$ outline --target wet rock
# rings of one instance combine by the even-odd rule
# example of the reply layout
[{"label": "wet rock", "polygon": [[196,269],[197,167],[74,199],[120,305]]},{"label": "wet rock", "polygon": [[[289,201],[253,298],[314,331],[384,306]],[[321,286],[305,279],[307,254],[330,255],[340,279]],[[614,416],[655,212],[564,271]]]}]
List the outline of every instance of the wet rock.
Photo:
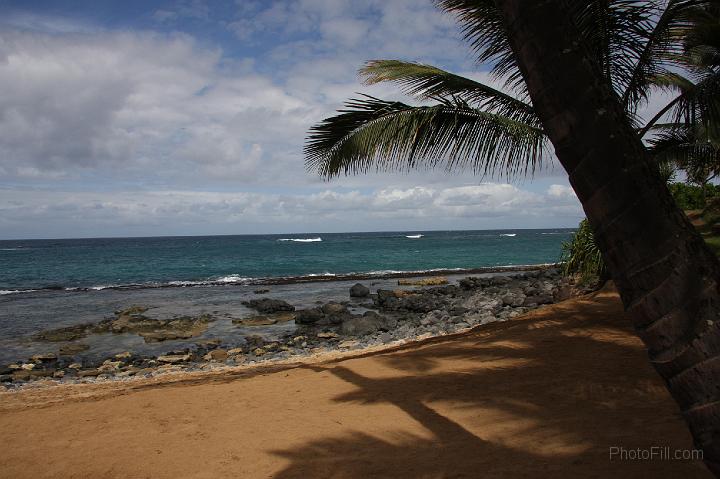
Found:
[{"label": "wet rock", "polygon": [[74,356],[80,353],[89,349],[90,347],[89,345],[82,343],[72,343],[74,344],[63,345],[59,350],[59,356]]},{"label": "wet rock", "polygon": [[174,364],[178,363],[187,362],[191,359],[191,354],[168,354],[157,357],[157,361],[163,363]]},{"label": "wet rock", "polygon": [[197,347],[202,348],[208,349],[212,349],[218,347],[221,343],[222,345],[222,340],[217,338],[212,338],[214,339],[206,339],[198,341],[195,343]]},{"label": "wet rock", "polygon": [[321,332],[316,335],[316,337],[322,339],[334,339],[339,337],[340,336],[336,333],[332,332]]},{"label": "wet rock", "polygon": [[318,307],[297,311],[295,315],[295,322],[298,324],[313,324],[325,318],[325,313],[323,313],[322,309]]},{"label": "wet rock", "polygon": [[448,284],[448,279],[445,277],[427,277],[429,278],[413,279],[412,278],[400,279],[398,281],[398,285],[424,286],[434,286]]},{"label": "wet rock", "polygon": [[141,314],[145,312],[150,308],[143,306],[137,305],[134,305],[122,310],[120,310],[115,311],[116,316],[127,315]]},{"label": "wet rock", "polygon": [[57,355],[54,353],[46,353],[42,354],[39,354],[31,356],[31,360],[37,363],[44,362],[51,362],[57,360]]},{"label": "wet rock", "polygon": [[266,317],[268,316],[254,316],[249,318],[233,319],[232,322],[234,324],[238,324],[246,326],[255,326],[272,325],[277,323],[277,319]]},{"label": "wet rock", "polygon": [[254,355],[260,357],[260,356],[264,356],[268,352],[266,349],[262,348],[255,348],[252,352]]},{"label": "wet rock", "polygon": [[266,314],[284,311],[295,311],[295,307],[282,300],[266,298],[259,299],[252,299],[248,301],[244,301],[241,303],[245,306]]},{"label": "wet rock", "polygon": [[357,283],[351,287],[349,293],[351,297],[360,297],[358,298],[367,297],[370,293],[370,289],[365,286],[359,283]]},{"label": "wet rock", "polygon": [[196,335],[191,332],[187,331],[155,331],[151,332],[146,332],[140,333],[146,343],[152,343],[165,341],[169,340],[186,339],[192,338]]},{"label": "wet rock", "polygon": [[98,369],[86,369],[88,370],[83,370],[79,371],[77,375],[81,378],[88,377],[96,377],[103,373],[103,372]]},{"label": "wet rock", "polygon": [[36,341],[58,342],[71,341],[86,337],[88,333],[88,328],[93,325],[86,324],[83,324],[50,330],[46,330],[36,334],[31,338]]},{"label": "wet rock", "polygon": [[244,354],[244,352],[242,348],[233,348],[227,351],[228,355],[232,356]]},{"label": "wet rock", "polygon": [[250,349],[263,346],[265,343],[265,341],[263,337],[258,335],[249,335],[244,337],[247,347]]},{"label": "wet rock", "polygon": [[127,351],[116,354],[114,357],[117,359],[128,359],[132,357],[132,353],[128,352],[130,351]]},{"label": "wet rock", "polygon": [[348,308],[340,303],[330,302],[321,307],[323,313],[329,315],[344,315],[349,313]]},{"label": "wet rock", "polygon": [[270,289],[258,289],[253,291],[254,294],[265,294],[270,292]]},{"label": "wet rock", "polygon": [[[229,352],[225,350],[221,349],[215,349],[204,356],[204,360],[224,361],[228,358]],[[242,352],[242,350],[239,351]]]}]

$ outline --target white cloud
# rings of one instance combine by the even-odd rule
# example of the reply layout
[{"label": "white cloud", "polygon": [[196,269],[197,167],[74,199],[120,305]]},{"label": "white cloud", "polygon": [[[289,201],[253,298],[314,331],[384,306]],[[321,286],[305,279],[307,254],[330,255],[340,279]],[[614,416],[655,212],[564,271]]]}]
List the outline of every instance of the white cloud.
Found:
[{"label": "white cloud", "polygon": [[[54,234],[62,237],[68,228],[84,236],[91,235],[94,228],[112,235],[134,234],[137,228],[151,228],[154,234],[177,234],[181,231],[207,234],[238,233],[366,230],[377,224],[386,225],[384,229],[431,229],[454,226],[466,228],[537,227],[549,218],[555,220],[555,226],[575,226],[582,215],[578,202],[548,194],[531,193],[509,184],[487,183],[479,185],[437,189],[428,187],[392,188],[369,192],[324,190],[312,194],[244,193],[172,191],[149,192],[133,191],[106,193],[0,190],[0,230],[5,237],[23,237]],[[43,225],[42,231],[36,234],[32,225]]]}]

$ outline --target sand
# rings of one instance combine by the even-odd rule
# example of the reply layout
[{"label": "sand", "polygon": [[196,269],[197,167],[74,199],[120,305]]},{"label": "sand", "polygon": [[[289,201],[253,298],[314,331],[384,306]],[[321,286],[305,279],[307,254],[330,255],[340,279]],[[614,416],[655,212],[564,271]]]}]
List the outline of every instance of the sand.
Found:
[{"label": "sand", "polygon": [[674,450],[692,448],[692,441],[678,410],[648,362],[641,342],[634,336],[615,292],[603,292],[545,307],[511,321],[483,326],[469,332],[387,350],[307,363],[149,381],[55,387],[0,394],[0,478],[365,478],[586,477],[711,477],[701,463],[669,460],[633,461],[609,460],[610,446],[632,449],[666,446]]}]

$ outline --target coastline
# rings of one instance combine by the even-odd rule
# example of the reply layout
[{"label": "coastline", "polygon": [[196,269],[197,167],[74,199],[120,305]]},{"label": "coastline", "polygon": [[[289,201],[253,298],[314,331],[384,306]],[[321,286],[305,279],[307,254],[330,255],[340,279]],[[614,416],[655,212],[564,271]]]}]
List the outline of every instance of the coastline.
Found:
[{"label": "coastline", "polygon": [[477,326],[469,331],[392,346],[309,357],[303,360],[195,373],[170,373],[153,378],[25,389],[0,393],[0,444],[5,445],[0,467],[12,477],[236,477],[414,477],[476,476],[478,470],[495,477],[711,477],[698,461],[609,461],[608,447],[647,448],[660,444],[675,449],[692,449],[692,440],[661,380],[647,363],[645,352],[611,286],[597,292],[539,308],[505,321]]},{"label": "coastline", "polygon": [[0,289],[0,296],[33,292],[52,291],[81,292],[111,290],[123,291],[128,290],[172,288],[181,288],[211,286],[264,286],[343,281],[357,281],[451,275],[462,275],[485,274],[526,271],[537,271],[553,267],[557,267],[560,263],[537,263],[539,264],[493,266],[469,268],[442,268],[408,271],[375,271],[355,273],[337,273],[309,274],[305,275],[249,278],[232,275],[215,280],[175,280],[158,283],[149,283],[84,286],[66,286],[58,285],[21,289]]},{"label": "coastline", "polygon": [[[544,266],[534,270],[510,271],[504,268],[504,274],[480,277],[468,276],[451,283],[444,277],[416,276],[412,279],[399,279],[394,289],[371,289],[359,283],[351,288],[349,300],[338,302],[324,300],[299,310],[281,299],[266,296],[264,289],[243,304],[255,311],[254,315],[232,321],[233,325],[242,326],[245,336],[207,338],[203,333],[216,320],[209,316],[160,320],[145,316],[146,307],[135,306],[115,312],[115,318],[35,333],[33,337],[41,351],[28,359],[0,367],[0,384],[9,390],[42,385],[115,381],[136,377],[148,378],[172,372],[195,372],[242,365],[253,365],[308,358],[320,354],[389,346],[466,331],[478,325],[507,320],[544,305],[559,302],[577,293],[571,281],[560,274],[557,268]],[[100,357],[88,357],[82,354],[87,348],[84,337],[100,334],[111,338],[115,335],[138,335],[151,345],[158,344],[156,354],[144,354],[131,350]]]}]

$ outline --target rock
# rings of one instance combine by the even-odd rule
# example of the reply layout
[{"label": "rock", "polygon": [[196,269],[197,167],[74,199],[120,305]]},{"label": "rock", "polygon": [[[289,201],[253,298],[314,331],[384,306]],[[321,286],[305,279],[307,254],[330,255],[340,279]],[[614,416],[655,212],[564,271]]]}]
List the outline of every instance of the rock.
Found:
[{"label": "rock", "polygon": [[308,339],[307,338],[306,336],[297,336],[293,338],[292,338],[291,342],[294,344],[299,344],[304,342]]},{"label": "rock", "polygon": [[321,332],[317,334],[317,337],[321,339],[332,339],[337,338],[340,336],[336,333],[332,332]]},{"label": "rock", "polygon": [[398,285],[424,286],[434,286],[448,284],[448,279],[445,277],[427,277],[429,278],[414,279],[410,278],[406,279],[398,279]]},{"label": "rock", "polygon": [[224,361],[229,357],[229,352],[225,350],[221,349],[215,349],[204,356],[203,359],[210,361],[210,360],[219,361]]},{"label": "rock", "polygon": [[197,335],[190,331],[181,331],[168,330],[164,331],[156,331],[139,333],[141,337],[142,336],[146,343],[152,343],[165,341],[169,340],[186,339],[192,338],[192,337]]},{"label": "rock", "polygon": [[263,337],[258,335],[248,335],[250,336],[245,336],[245,340],[248,348],[253,349],[253,348],[262,347],[265,343],[265,341]]},{"label": "rock", "polygon": [[553,301],[553,296],[546,293],[534,296],[529,296],[524,300],[523,305],[526,306],[536,305],[551,304]]},{"label": "rock", "polygon": [[88,328],[92,325],[86,324],[83,324],[51,330],[43,331],[34,335],[32,339],[36,341],[58,342],[71,341],[86,337],[88,333]]},{"label": "rock", "polygon": [[116,354],[115,357],[117,359],[129,359],[132,355],[133,354],[128,351],[127,351]]},{"label": "rock", "polygon": [[89,349],[90,347],[89,345],[82,343],[73,343],[75,344],[70,344],[63,346],[59,349],[59,356],[74,356],[80,353]]},{"label": "rock", "polygon": [[355,336],[363,336],[381,330],[386,331],[393,328],[397,324],[395,320],[390,320],[371,311],[369,311],[362,316],[354,316],[346,319],[340,326],[340,333],[344,335]]},{"label": "rock", "polygon": [[157,361],[164,363],[174,364],[188,361],[192,358],[190,354],[168,354],[157,357]]},{"label": "rock", "polygon": [[130,315],[141,314],[147,311],[149,308],[144,306],[135,305],[123,310],[119,310],[115,311],[116,316],[126,315]]},{"label": "rock", "polygon": [[322,306],[321,310],[324,314],[331,315],[344,315],[349,313],[348,308],[340,303],[331,302]]},{"label": "rock", "polygon": [[295,311],[295,307],[282,300],[266,298],[259,299],[252,299],[248,301],[244,301],[241,303],[245,306],[266,314],[284,311]]},{"label": "rock", "polygon": [[231,356],[244,354],[244,352],[242,348],[233,348],[227,351],[228,355],[232,355]]},{"label": "rock", "polygon": [[572,287],[567,284],[562,284],[556,291],[553,296],[554,302],[564,301],[571,298],[572,294]]},{"label": "rock", "polygon": [[198,347],[202,347],[210,349],[218,346],[222,343],[222,339],[213,338],[215,339],[207,339],[199,341],[195,343]]},{"label": "rock", "polygon": [[491,278],[492,284],[499,286],[505,285],[511,282],[512,278],[509,277],[504,275],[499,275]]},{"label": "rock", "polygon": [[268,289],[258,289],[253,291],[254,294],[265,294],[270,292],[270,290]]},{"label": "rock", "polygon": [[57,360],[57,355],[54,353],[45,353],[43,354],[39,354],[31,356],[31,360],[37,363],[42,362],[49,362]]},{"label": "rock", "polygon": [[502,304],[505,306],[518,307],[524,305],[525,296],[522,294],[514,294],[510,293],[505,295],[501,298]]},{"label": "rock", "polygon": [[113,372],[118,370],[123,363],[121,362],[123,361],[115,361],[105,360],[102,365],[97,368],[98,371],[105,372]]},{"label": "rock", "polygon": [[34,363],[23,363],[25,364],[21,364],[20,367],[23,370],[31,370],[35,369],[37,365]]},{"label": "rock", "polygon": [[378,336],[378,340],[383,343],[390,343],[388,342],[392,341],[392,336],[390,333],[384,332],[386,333],[383,333]]},{"label": "rock", "polygon": [[256,356],[262,356],[266,354],[267,354],[267,350],[263,348],[257,348],[252,351],[252,353]]},{"label": "rock", "polygon": [[54,378],[62,378],[65,376],[65,372],[61,370],[58,370],[54,372],[53,375]]},{"label": "rock", "polygon": [[338,345],[339,348],[346,349],[355,348],[360,346],[360,342],[356,340],[348,340],[346,341],[340,342]]},{"label": "rock", "polygon": [[272,325],[277,323],[277,319],[266,317],[268,316],[253,316],[253,317],[238,319],[233,319],[232,322],[234,324],[238,324],[246,326],[255,326]]},{"label": "rock", "polygon": [[370,292],[369,288],[359,283],[357,283],[351,287],[349,293],[351,297],[365,297],[369,296]]},{"label": "rock", "polygon": [[303,310],[297,311],[295,315],[295,323],[300,324],[313,324],[326,317],[321,308],[316,307]]},{"label": "rock", "polygon": [[82,368],[82,364],[78,363],[73,363],[68,366],[68,369],[80,369]]},{"label": "rock", "polygon": [[103,373],[98,369],[89,369],[87,370],[83,370],[78,372],[78,377],[96,377]]}]

